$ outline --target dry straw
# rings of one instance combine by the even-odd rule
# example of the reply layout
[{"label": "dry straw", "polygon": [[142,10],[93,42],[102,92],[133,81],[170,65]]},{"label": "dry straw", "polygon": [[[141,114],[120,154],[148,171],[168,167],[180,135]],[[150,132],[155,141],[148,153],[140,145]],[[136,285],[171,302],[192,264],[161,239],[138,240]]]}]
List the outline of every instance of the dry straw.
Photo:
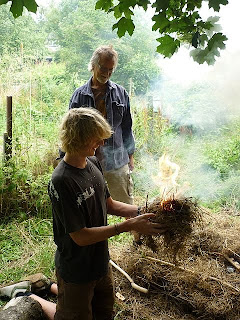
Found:
[{"label": "dry straw", "polygon": [[239,217],[235,217],[223,212],[217,214],[202,214],[202,220],[201,227],[195,224],[190,234],[184,239],[184,249],[178,257],[177,264],[173,262],[172,255],[167,254],[169,247],[166,251],[165,242],[160,238],[153,239],[158,252],[154,252],[149,248],[143,245],[139,246],[126,246],[122,250],[111,248],[111,258],[116,262],[140,285],[149,289],[149,294],[145,296],[132,289],[127,280],[114,270],[116,288],[126,299],[122,304],[121,319],[177,319],[232,320],[240,320],[240,277],[239,272],[226,258],[233,258],[237,261],[240,251],[240,241],[239,237],[240,225]]}]

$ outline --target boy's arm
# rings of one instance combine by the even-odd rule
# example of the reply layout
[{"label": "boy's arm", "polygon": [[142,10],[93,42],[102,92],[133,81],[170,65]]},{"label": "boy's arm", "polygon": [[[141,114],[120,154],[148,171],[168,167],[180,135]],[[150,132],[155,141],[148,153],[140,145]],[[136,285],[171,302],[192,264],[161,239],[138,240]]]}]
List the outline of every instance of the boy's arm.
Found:
[{"label": "boy's arm", "polygon": [[108,213],[111,214],[124,217],[129,217],[131,218],[124,221],[114,225],[103,226],[97,227],[87,228],[83,228],[77,231],[70,233],[70,235],[73,241],[80,246],[85,246],[93,244],[107,239],[123,232],[136,231],[142,234],[151,235],[158,235],[166,232],[166,228],[163,224],[155,223],[150,219],[155,217],[155,214],[151,213],[147,213],[142,215],[137,216],[137,205],[131,205],[116,201],[109,197],[107,200]]},{"label": "boy's arm", "polygon": [[142,234],[153,235],[158,235],[165,232],[166,230],[162,224],[152,222],[150,219],[154,217],[155,215],[151,213],[147,213],[133,218],[128,219],[124,221],[114,225],[102,226],[98,227],[86,228],[86,227],[74,232],[70,233],[71,238],[77,245],[81,246],[85,246],[93,244],[102,241],[106,240],[111,237],[120,233],[125,232],[132,231],[136,231]]},{"label": "boy's arm", "polygon": [[134,205],[127,204],[119,201],[114,200],[110,197],[108,198],[107,199],[107,213],[110,214],[123,217],[133,217],[137,216],[138,210],[138,206]]}]

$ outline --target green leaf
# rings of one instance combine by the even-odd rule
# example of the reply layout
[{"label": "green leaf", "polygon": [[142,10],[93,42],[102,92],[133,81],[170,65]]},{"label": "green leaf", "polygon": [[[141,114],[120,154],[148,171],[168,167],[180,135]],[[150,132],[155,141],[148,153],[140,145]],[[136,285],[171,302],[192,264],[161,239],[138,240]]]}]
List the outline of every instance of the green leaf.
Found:
[{"label": "green leaf", "polygon": [[137,4],[141,7],[144,7],[142,8],[146,11],[148,7],[148,6],[151,2],[148,0],[138,0]]},{"label": "green leaf", "polygon": [[134,15],[133,11],[129,9],[125,10],[124,11],[125,16],[127,19],[131,19],[131,16]]},{"label": "green leaf", "polygon": [[225,42],[228,38],[224,35],[221,33],[216,33],[216,35],[215,33],[209,41],[208,44],[208,48],[210,51],[214,49],[214,48],[218,48],[223,49],[225,48],[225,45],[224,40]]},{"label": "green leaf", "polygon": [[111,0],[99,0],[96,2],[95,9],[101,9],[107,12],[113,5],[113,1]]},{"label": "green leaf", "polygon": [[153,9],[155,7],[157,11],[166,11],[166,10],[169,6],[170,0],[155,0],[157,1],[153,4],[152,5]]},{"label": "green leaf", "polygon": [[215,10],[213,11],[218,11],[220,10],[220,6],[221,4],[224,5],[228,4],[228,0],[209,0],[209,8],[213,8]]},{"label": "green leaf", "polygon": [[21,0],[12,0],[12,4],[10,10],[12,13],[14,17],[15,18],[16,18],[22,15],[23,9],[23,1]]},{"label": "green leaf", "polygon": [[201,8],[202,2],[202,0],[188,0],[187,3],[187,10],[192,11],[197,7],[197,8]]},{"label": "green leaf", "polygon": [[196,49],[191,51],[190,52],[190,56],[192,56],[193,60],[200,64],[203,64],[205,62],[209,65],[213,65],[215,61],[215,52],[209,52],[209,50],[207,49]]},{"label": "green leaf", "polygon": [[202,46],[206,45],[205,44],[206,41],[207,43],[208,39],[208,38],[206,34],[202,34],[199,39],[199,44]]},{"label": "green leaf", "polygon": [[0,0],[0,5],[5,4],[10,1],[8,0]]},{"label": "green leaf", "polygon": [[197,23],[197,27],[198,27],[209,30],[212,28],[213,28],[213,24],[209,21],[206,22],[200,21],[198,22]]},{"label": "green leaf", "polygon": [[224,35],[220,33],[217,33],[213,35],[213,36],[208,42],[207,48],[203,49],[196,49],[191,51],[190,54],[193,57],[194,61],[199,62],[197,63],[202,64],[205,62],[209,65],[213,65],[215,62],[215,57],[220,56],[219,48],[220,49],[224,49],[225,47],[224,40],[225,42],[228,38]]},{"label": "green leaf", "polygon": [[160,33],[164,31],[165,31],[166,27],[168,27],[170,24],[170,22],[166,17],[164,13],[159,13],[158,15],[154,15],[152,19],[152,20],[156,22],[155,23],[152,27],[153,32],[154,31],[158,29]]},{"label": "green leaf", "polygon": [[122,12],[120,10],[119,5],[118,5],[114,7],[114,10],[113,8],[115,18],[118,19],[122,16]]},{"label": "green leaf", "polygon": [[193,21],[200,19],[201,18],[198,12],[196,11],[192,13],[192,18],[195,20]]},{"label": "green leaf", "polygon": [[117,33],[120,38],[125,35],[126,31],[127,33],[128,31],[129,35],[132,35],[135,28],[135,26],[132,20],[124,17],[123,17],[115,24],[114,24],[112,28],[113,30],[117,28]]},{"label": "green leaf", "polygon": [[173,32],[185,32],[187,30],[192,29],[193,24],[192,23],[187,17],[184,17],[180,19],[173,19],[170,24],[170,31]]},{"label": "green leaf", "polygon": [[[130,4],[128,5],[127,5],[124,3],[120,2],[119,4],[112,8],[108,10],[115,13],[114,14],[114,15],[116,19],[120,18],[123,14],[124,12],[124,14],[127,19],[131,19],[131,16],[135,14],[133,12],[130,8]],[[132,1],[132,6],[135,6],[136,4],[135,0],[133,3]]]},{"label": "green leaf", "polygon": [[160,42],[160,44],[157,48],[157,52],[161,53],[162,54],[166,57],[170,58],[178,49],[180,46],[180,41],[176,39],[176,40],[169,36],[170,35],[166,35],[162,37],[157,39],[158,42]]},{"label": "green leaf", "polygon": [[23,0],[23,3],[25,7],[26,7],[28,11],[35,13],[37,12],[37,8],[38,6],[35,0]]},{"label": "green leaf", "polygon": [[196,48],[197,48],[200,42],[200,34],[197,30],[197,32],[195,32],[192,38],[192,45]]},{"label": "green leaf", "polygon": [[128,11],[130,7],[134,8],[136,6],[137,2],[137,0],[123,0],[125,1],[120,1],[120,3],[121,11],[125,12]]},{"label": "green leaf", "polygon": [[217,22],[219,21],[220,17],[218,16],[211,16],[207,18],[207,22],[209,22],[213,25]]}]

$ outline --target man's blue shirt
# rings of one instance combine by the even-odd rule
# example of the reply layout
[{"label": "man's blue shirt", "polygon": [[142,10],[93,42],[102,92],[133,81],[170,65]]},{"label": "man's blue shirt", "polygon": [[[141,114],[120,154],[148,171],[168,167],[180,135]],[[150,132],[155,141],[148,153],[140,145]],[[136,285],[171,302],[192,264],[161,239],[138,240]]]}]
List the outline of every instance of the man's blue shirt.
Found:
[{"label": "man's blue shirt", "polygon": [[[111,137],[105,141],[105,145],[100,147],[100,153],[102,154],[101,163],[105,171],[117,169],[125,165],[129,162],[129,155],[133,154],[135,150],[135,142],[132,130],[132,119],[130,111],[130,106],[129,97],[125,89],[121,86],[109,80],[107,83],[107,88],[105,101],[106,107],[106,118],[114,131]],[[91,87],[91,82],[92,78],[90,78],[88,82],[79,88],[74,92],[70,101],[69,108],[78,108],[82,106],[96,108],[94,97]]]}]

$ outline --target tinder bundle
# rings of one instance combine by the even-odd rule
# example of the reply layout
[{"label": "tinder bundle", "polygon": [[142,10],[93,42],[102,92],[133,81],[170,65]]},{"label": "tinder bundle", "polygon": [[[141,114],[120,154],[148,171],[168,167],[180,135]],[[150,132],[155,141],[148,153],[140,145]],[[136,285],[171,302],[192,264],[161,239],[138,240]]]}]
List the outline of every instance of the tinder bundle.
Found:
[{"label": "tinder bundle", "polygon": [[[168,250],[168,255],[172,255],[174,261],[177,257],[177,256],[184,248],[185,243],[192,232],[195,225],[198,224],[200,225],[202,217],[203,210],[198,206],[197,201],[192,198],[186,198],[178,199],[170,198],[166,200],[161,200],[160,198],[156,198],[154,201],[149,204],[146,203],[146,206],[142,209],[142,213],[149,212],[155,213],[154,222],[163,223],[167,230],[165,234],[160,236],[163,243],[163,247]],[[158,244],[155,237],[147,236],[141,236],[146,245],[151,248],[154,252],[158,250]]]}]

